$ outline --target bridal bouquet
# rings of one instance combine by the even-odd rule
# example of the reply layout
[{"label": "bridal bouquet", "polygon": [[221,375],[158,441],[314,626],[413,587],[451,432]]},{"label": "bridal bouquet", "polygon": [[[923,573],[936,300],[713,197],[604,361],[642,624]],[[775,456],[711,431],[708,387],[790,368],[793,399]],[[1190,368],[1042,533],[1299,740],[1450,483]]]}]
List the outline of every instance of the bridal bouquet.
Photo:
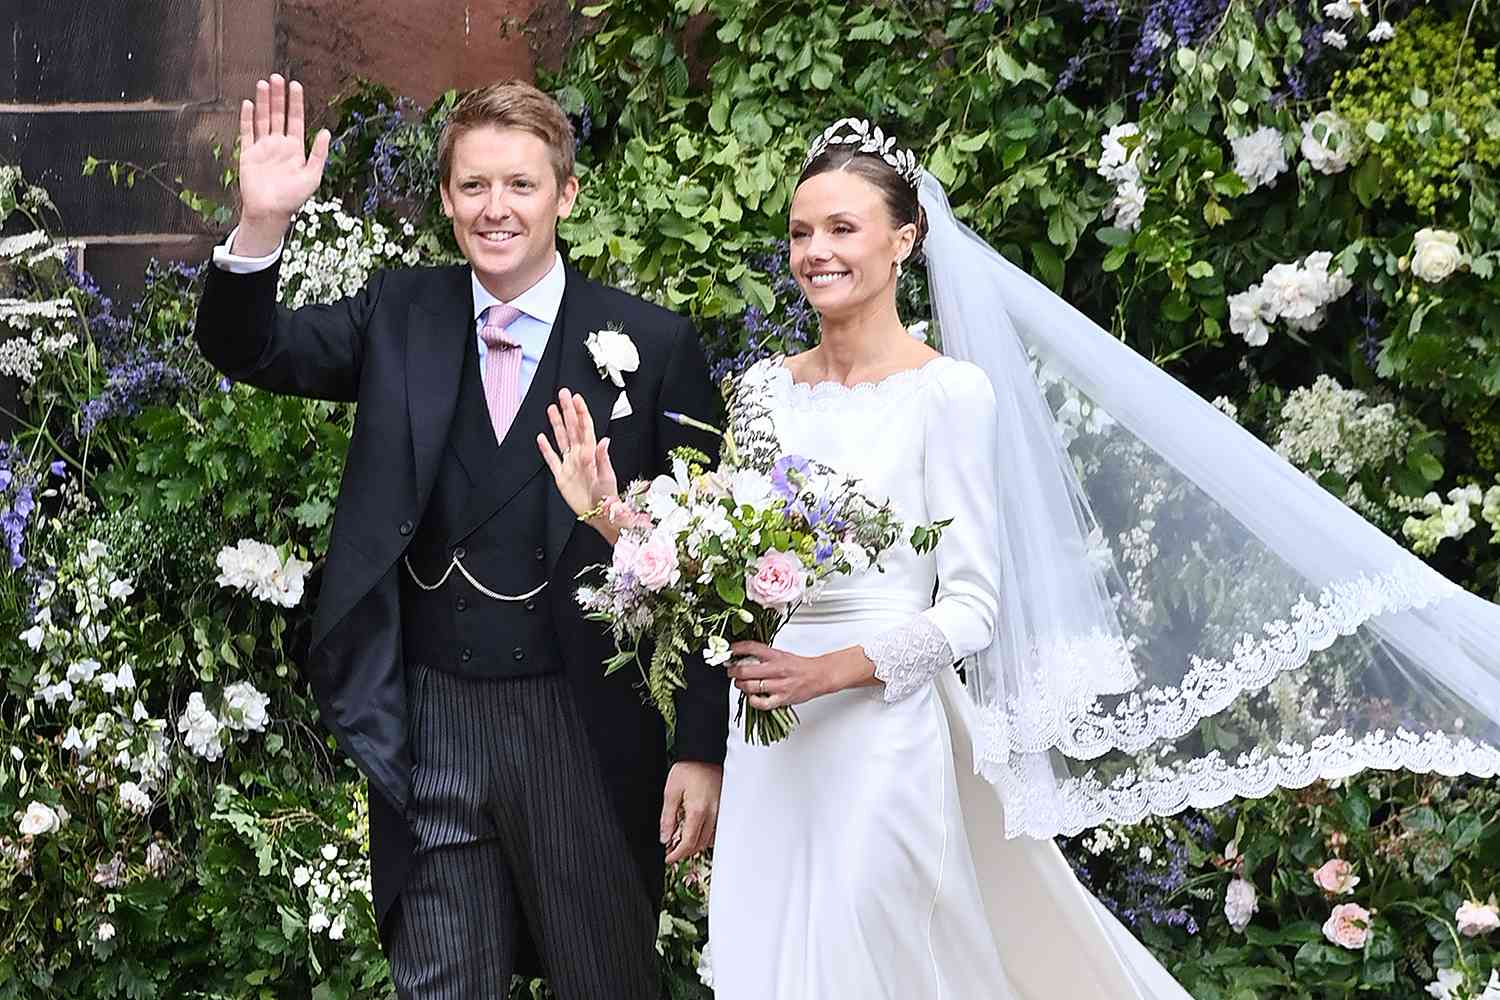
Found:
[{"label": "bridal bouquet", "polygon": [[[650,698],[672,731],[675,724],[674,693],[685,686],[685,656],[698,649],[711,667],[728,663],[731,641],[746,639],[768,644],[800,604],[813,602],[828,579],[869,569],[905,536],[919,553],[931,550],[947,522],[918,526],[907,532],[888,504],[878,504],[860,493],[858,481],[798,455],[760,453],[761,462],[741,464],[732,434],[724,433],[724,461],[710,472],[708,456],[687,447],[672,452],[672,474],[634,483],[604,511],[622,531],[604,573],[602,586],[581,588],[576,596],[590,618],[610,622],[618,651],[606,664],[607,673],[638,663]],[[748,705],[742,692],[736,717],[748,743],[770,744],[788,736],[798,717],[789,705],[768,712]],[[718,434],[722,432],[680,415],[669,418]],[[650,646],[649,663],[641,659],[645,646]]]}]

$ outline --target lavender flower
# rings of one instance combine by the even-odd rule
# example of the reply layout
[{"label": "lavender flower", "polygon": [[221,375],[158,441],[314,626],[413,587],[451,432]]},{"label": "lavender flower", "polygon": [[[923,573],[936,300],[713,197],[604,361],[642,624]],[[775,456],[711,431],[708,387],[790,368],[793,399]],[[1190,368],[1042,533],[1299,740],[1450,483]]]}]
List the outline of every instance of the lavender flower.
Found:
[{"label": "lavender flower", "polygon": [[179,369],[153,356],[149,349],[137,349],[127,360],[106,369],[106,386],[100,395],[88,401],[82,409],[79,434],[84,437],[90,435],[102,423],[116,417],[137,415],[146,405],[159,401],[165,396],[188,385],[188,379]]}]

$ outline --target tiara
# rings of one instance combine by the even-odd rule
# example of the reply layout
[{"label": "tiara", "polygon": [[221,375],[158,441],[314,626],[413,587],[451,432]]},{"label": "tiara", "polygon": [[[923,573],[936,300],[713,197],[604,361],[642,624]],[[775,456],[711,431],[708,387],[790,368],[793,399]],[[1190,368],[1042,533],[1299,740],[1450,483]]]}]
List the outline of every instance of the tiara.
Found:
[{"label": "tiara", "polygon": [[885,135],[880,127],[866,120],[851,117],[839,120],[829,127],[810,146],[803,165],[804,169],[818,157],[832,148],[848,148],[854,152],[878,156],[899,173],[914,189],[919,187],[923,171],[914,152],[896,144],[896,139]]}]

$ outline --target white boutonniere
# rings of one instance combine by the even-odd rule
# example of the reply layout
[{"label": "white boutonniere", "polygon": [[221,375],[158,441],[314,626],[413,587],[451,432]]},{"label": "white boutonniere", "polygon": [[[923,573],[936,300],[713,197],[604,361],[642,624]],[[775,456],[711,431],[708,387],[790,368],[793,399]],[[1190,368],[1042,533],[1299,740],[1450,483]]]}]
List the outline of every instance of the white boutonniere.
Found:
[{"label": "white boutonniere", "polygon": [[607,378],[618,388],[624,388],[623,373],[636,371],[639,366],[639,356],[633,341],[621,329],[608,328],[587,334],[586,346],[601,376]]}]

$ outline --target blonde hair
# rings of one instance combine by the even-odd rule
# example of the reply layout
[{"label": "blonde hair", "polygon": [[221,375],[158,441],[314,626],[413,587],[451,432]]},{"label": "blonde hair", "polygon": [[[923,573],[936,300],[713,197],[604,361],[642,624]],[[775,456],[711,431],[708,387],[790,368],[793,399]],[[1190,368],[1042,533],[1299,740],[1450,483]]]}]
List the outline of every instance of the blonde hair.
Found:
[{"label": "blonde hair", "polygon": [[568,118],[554,99],[531,84],[520,80],[507,80],[468,93],[450,112],[439,137],[438,156],[440,183],[445,188],[451,176],[453,153],[458,138],[474,129],[489,126],[504,129],[518,129],[534,135],[548,145],[559,188],[574,174],[574,133]]}]

